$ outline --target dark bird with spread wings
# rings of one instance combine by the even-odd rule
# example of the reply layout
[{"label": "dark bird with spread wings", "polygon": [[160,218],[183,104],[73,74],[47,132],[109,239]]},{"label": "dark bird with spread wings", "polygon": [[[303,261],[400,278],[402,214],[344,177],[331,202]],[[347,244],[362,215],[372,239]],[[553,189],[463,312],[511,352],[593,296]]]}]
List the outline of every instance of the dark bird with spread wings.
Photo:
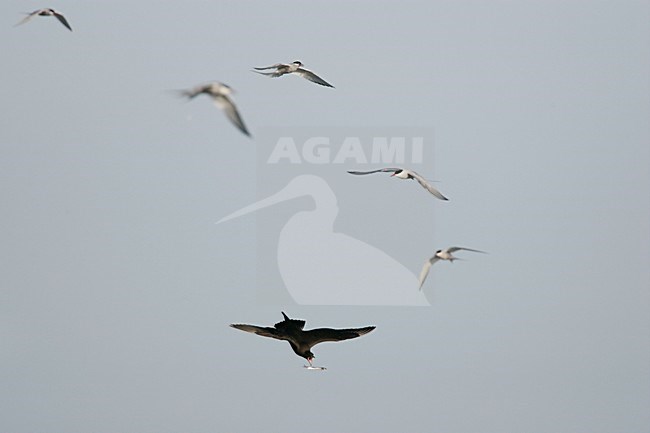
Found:
[{"label": "dark bird with spread wings", "polygon": [[304,331],[305,321],[301,320],[291,319],[283,312],[282,313],[284,320],[275,324],[274,327],[265,327],[243,324],[231,324],[230,326],[237,329],[255,334],[280,340],[285,340],[289,342],[294,352],[308,361],[311,367],[314,356],[310,349],[319,343],[331,341],[335,342],[359,337],[368,333],[375,329],[375,325],[362,328],[346,329],[319,328]]},{"label": "dark bird with spread wings", "polygon": [[[255,67],[253,72],[268,76],[272,78],[279,77],[286,74],[294,73],[306,79],[322,86],[334,88],[334,86],[330,84],[311,71],[303,67],[303,64],[299,61],[294,61],[293,63],[287,64],[278,63],[267,67]],[[268,70],[270,69],[276,69],[272,72],[258,72],[261,71]]]}]

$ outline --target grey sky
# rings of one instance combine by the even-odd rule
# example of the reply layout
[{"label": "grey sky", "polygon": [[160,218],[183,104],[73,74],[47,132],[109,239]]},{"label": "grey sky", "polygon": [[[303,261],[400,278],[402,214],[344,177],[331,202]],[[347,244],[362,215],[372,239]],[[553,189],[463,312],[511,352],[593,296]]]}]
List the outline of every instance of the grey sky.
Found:
[{"label": "grey sky", "polygon": [[[212,432],[546,432],[633,433],[650,430],[650,127],[650,2],[453,1],[431,2],[106,2],[7,0],[0,3],[0,107],[0,230],[0,431],[13,433]],[[335,181],[361,192],[358,202],[339,200],[341,231],[388,250],[400,239],[412,240],[400,258],[414,273],[434,250],[456,244],[489,251],[490,255],[464,255],[465,262],[436,264],[428,278],[430,308],[297,306],[287,298],[273,305],[256,302],[256,292],[265,289],[255,270],[259,214],[220,225],[213,222],[259,199],[259,156],[275,144],[264,140],[270,130],[300,128],[428,128],[436,142],[423,167],[451,199],[449,203],[419,202],[424,194],[414,185],[344,178]],[[269,325],[281,319],[280,309],[314,327],[378,326],[374,332],[354,341],[318,346],[314,351],[327,372],[305,372],[287,344],[237,332],[226,325],[235,322]],[[204,97],[187,102],[168,92],[216,79],[237,89],[234,99],[255,140],[244,136]],[[336,87],[330,90],[293,76],[271,80],[249,72],[252,67],[299,59]],[[355,208],[389,212],[419,206],[391,225],[356,222]],[[71,34],[53,18],[37,18],[14,29],[22,13],[50,5],[65,14],[74,30]],[[424,239],[414,238],[417,215],[434,209],[436,222]],[[305,198],[269,211],[287,214],[311,206]],[[269,290],[281,291],[272,277]]]}]

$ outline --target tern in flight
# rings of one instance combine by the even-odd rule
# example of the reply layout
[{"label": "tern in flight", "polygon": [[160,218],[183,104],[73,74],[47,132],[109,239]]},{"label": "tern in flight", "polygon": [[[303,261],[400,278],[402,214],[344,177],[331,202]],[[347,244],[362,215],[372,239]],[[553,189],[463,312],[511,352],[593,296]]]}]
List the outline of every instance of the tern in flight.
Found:
[{"label": "tern in flight", "polygon": [[[306,359],[309,363],[309,367],[313,367],[312,362],[315,357],[311,350],[312,347],[320,343],[331,341],[335,342],[359,337],[368,333],[375,329],[375,325],[362,328],[341,329],[323,328],[304,330],[305,321],[301,320],[291,319],[283,312],[282,313],[284,320],[275,324],[274,327],[262,327],[253,325],[241,324],[231,324],[230,326],[240,330],[275,339],[288,341],[296,354]],[[320,370],[325,368],[318,367]]]},{"label": "tern in flight", "polygon": [[443,250],[437,250],[433,256],[425,262],[419,276],[420,287],[420,291],[427,277],[431,267],[436,262],[440,260],[447,260],[453,263],[454,260],[461,260],[453,255],[451,253],[462,250],[476,252],[485,254],[486,252],[478,250],[468,248],[460,247],[450,247]]},{"label": "tern in flight", "polygon": [[414,171],[402,168],[385,168],[369,171],[348,171],[348,173],[355,175],[364,175],[382,172],[391,172],[391,177],[395,177],[401,179],[415,179],[420,185],[437,198],[441,200],[449,200],[429,183],[425,178]]},{"label": "tern in flight", "polygon": [[45,8],[43,9],[39,9],[34,11],[30,13],[26,13],[27,15],[23,20],[16,24],[16,26],[23,24],[29,21],[36,16],[53,16],[57,18],[61,24],[62,24],[72,32],[72,29],[65,17],[60,13],[53,9],[49,8]]},{"label": "tern in flight", "polygon": [[[323,86],[334,88],[335,87],[318,76],[313,72],[303,67],[303,64],[299,61],[295,61],[290,64],[285,64],[279,63],[265,67],[255,67],[253,72],[268,76],[274,78],[287,74],[294,73],[310,81]],[[272,72],[258,72],[269,69],[276,69]]]},{"label": "tern in flight", "polygon": [[248,136],[250,135],[235,105],[230,98],[230,95],[235,92],[232,88],[225,84],[216,82],[206,84],[197,86],[188,90],[181,90],[180,94],[190,99],[191,99],[201,94],[205,94],[211,97],[216,105],[223,110],[232,123],[243,133]]}]

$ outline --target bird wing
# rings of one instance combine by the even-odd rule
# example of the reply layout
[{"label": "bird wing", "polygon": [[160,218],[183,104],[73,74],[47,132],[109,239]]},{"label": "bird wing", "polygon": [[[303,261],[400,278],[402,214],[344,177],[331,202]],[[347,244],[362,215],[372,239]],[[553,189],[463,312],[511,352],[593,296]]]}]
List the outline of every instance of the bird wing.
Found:
[{"label": "bird wing", "polygon": [[409,169],[409,172],[416,181],[423,187],[433,195],[438,198],[442,200],[449,200],[443,195],[427,181],[424,177],[413,171]]},{"label": "bird wing", "polygon": [[210,85],[208,84],[204,84],[206,85],[202,85],[191,88],[192,89],[182,90],[178,91],[181,95],[191,99],[195,97],[200,94],[204,93],[208,90]]},{"label": "bird wing", "polygon": [[375,170],[367,171],[346,171],[350,174],[357,175],[364,175],[371,174],[379,172],[393,172],[393,173],[398,171],[402,169],[399,168],[384,168]]},{"label": "bird wing", "polygon": [[65,17],[61,14],[55,11],[53,13],[56,18],[67,28],[71,31],[72,31],[72,29]]},{"label": "bird wing", "polygon": [[279,67],[284,66],[286,66],[280,63],[276,63],[276,64],[270,66],[264,67],[254,67],[255,70],[261,70],[276,69]]},{"label": "bird wing", "polygon": [[234,103],[226,95],[220,95],[214,98],[215,104],[224,110],[225,113],[230,120],[241,132],[250,137],[250,134],[245,125]]},{"label": "bird wing", "polygon": [[368,333],[375,329],[375,326],[370,326],[362,328],[340,329],[321,328],[305,331],[304,335],[304,339],[310,348],[319,343],[331,341],[335,342],[359,337]]},{"label": "bird wing", "polygon": [[454,246],[456,247],[451,247],[446,250],[451,253],[461,250],[476,252],[481,253],[487,253],[484,251],[467,248],[461,247]]},{"label": "bird wing", "polygon": [[303,68],[299,68],[294,72],[304,78],[308,79],[308,80],[320,85],[333,88],[335,87],[324,80],[311,71]]},{"label": "bird wing", "polygon": [[276,72],[260,72],[256,70],[251,71],[253,72],[270,77],[279,77],[283,75],[282,73]]},{"label": "bird wing", "polygon": [[274,328],[266,327],[261,327],[253,325],[241,324],[231,324],[230,326],[237,329],[247,332],[253,333],[261,336],[266,337],[272,338],[280,340],[289,340],[289,338],[282,332]]},{"label": "bird wing", "polygon": [[433,264],[439,260],[438,256],[433,256],[425,262],[420,273],[419,278],[419,289],[421,290],[422,287],[424,283]]},{"label": "bird wing", "polygon": [[40,13],[42,9],[38,9],[40,10],[36,10],[30,13],[26,13],[27,15],[26,17],[22,19],[19,23],[15,24],[15,26],[21,25],[29,21],[35,16],[39,13]]}]

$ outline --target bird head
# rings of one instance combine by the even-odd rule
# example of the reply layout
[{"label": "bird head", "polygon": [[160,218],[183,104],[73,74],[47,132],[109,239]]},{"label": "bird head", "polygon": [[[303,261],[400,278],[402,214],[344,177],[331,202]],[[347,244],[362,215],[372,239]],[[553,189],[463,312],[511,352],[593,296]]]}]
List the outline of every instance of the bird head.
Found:
[{"label": "bird head", "polygon": [[296,60],[297,61],[295,61],[291,63],[298,66],[302,66],[303,64],[301,62]]},{"label": "bird head", "polygon": [[390,177],[398,175],[404,170],[398,170],[394,172],[390,175],[392,176]]},{"label": "bird head", "polygon": [[216,82],[216,83],[218,90],[219,91],[224,94],[232,94],[236,93],[235,90],[228,85],[220,82]]},{"label": "bird head", "polygon": [[315,356],[310,350],[306,351],[304,357],[311,363],[315,357]]}]

